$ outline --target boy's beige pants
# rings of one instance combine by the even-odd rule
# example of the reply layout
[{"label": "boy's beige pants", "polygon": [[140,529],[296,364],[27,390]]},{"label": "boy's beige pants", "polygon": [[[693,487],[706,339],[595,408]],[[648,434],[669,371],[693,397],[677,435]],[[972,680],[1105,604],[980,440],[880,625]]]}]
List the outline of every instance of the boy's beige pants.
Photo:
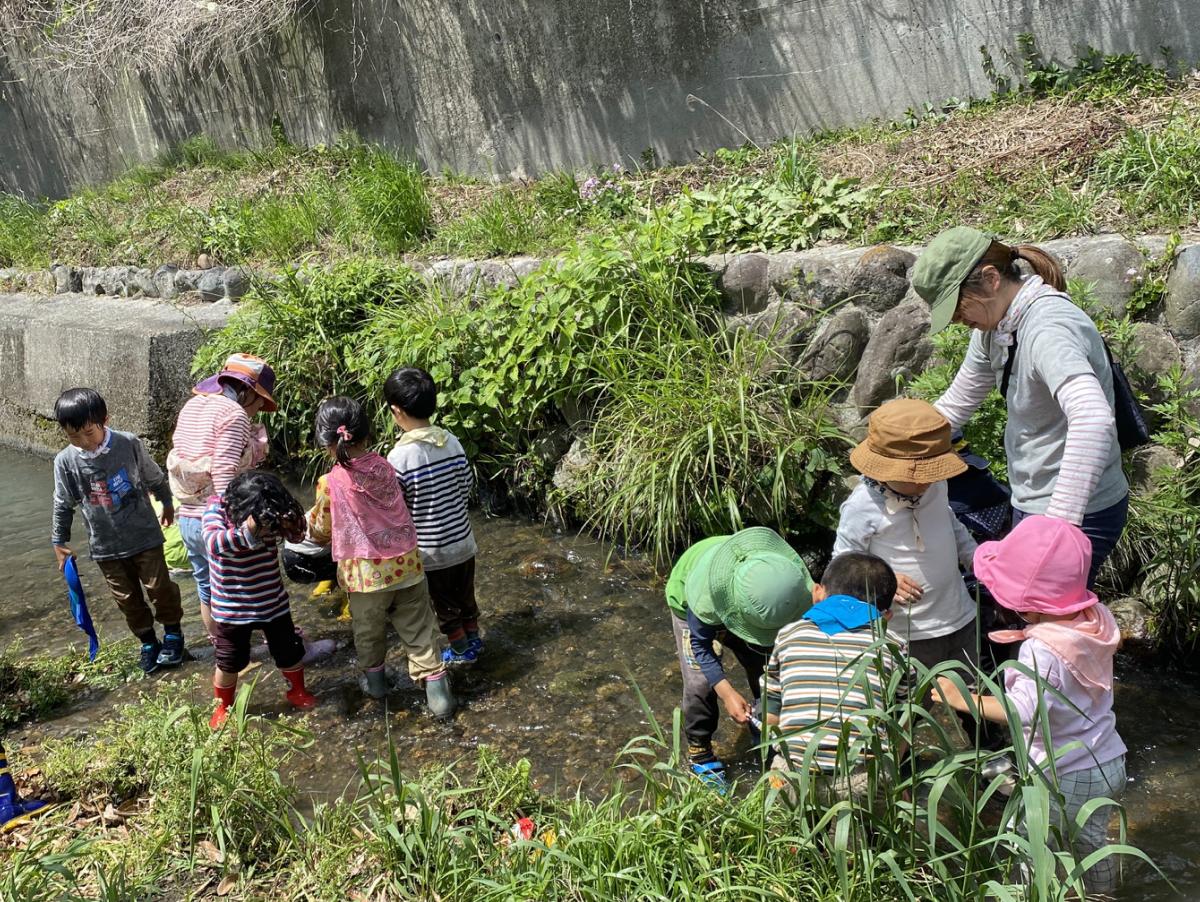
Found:
[{"label": "boy's beige pants", "polygon": [[387,630],[389,622],[398,636],[400,646],[408,658],[409,675],[415,681],[445,670],[440,654],[440,635],[431,605],[425,581],[423,577],[415,586],[364,593],[348,593],[355,647],[361,669],[369,669],[383,665],[387,649]]}]

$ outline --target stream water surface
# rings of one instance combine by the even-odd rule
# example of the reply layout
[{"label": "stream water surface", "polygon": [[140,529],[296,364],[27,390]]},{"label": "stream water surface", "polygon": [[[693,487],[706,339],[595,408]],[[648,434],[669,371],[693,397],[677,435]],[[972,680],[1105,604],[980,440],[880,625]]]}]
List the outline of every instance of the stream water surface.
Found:
[{"label": "stream water surface", "polygon": [[[348,625],[330,601],[309,601],[307,587],[293,587],[293,615],[309,636],[338,639],[335,656],[308,669],[309,685],[322,702],[308,718],[317,740],[288,775],[308,799],[328,798],[356,787],[359,757],[369,760],[386,750],[389,734],[410,773],[430,764],[473,760],[478,744],[489,743],[507,758],[528,757],[539,789],[551,792],[599,791],[614,779],[611,766],[628,741],[653,729],[638,698],[641,692],[661,727],[668,731],[681,686],[660,579],[645,561],[618,557],[610,547],[587,537],[563,536],[526,520],[475,518],[480,551],[476,578],[487,650],[475,668],[453,674],[462,709],[450,725],[435,724],[422,713],[423,692],[406,680],[402,659],[389,659],[399,677],[386,706],[363,698]],[[1131,841],[1148,852],[1176,886],[1177,893],[1150,868],[1134,863],[1128,869],[1122,899],[1200,899],[1200,682],[1119,662],[1116,704],[1119,728],[1130,748],[1127,805]],[[50,462],[0,450],[0,511],[0,572],[7,576],[0,600],[0,650],[18,641],[25,650],[57,653],[81,644],[48,543],[52,486]],[[9,739],[17,745],[51,736],[80,734],[147,685],[140,679],[114,692],[84,694],[61,717],[16,729]],[[74,545],[101,640],[124,639],[127,630],[94,564],[87,560],[83,526],[77,517]],[[199,660],[156,678],[186,681],[199,701],[210,698],[211,652],[203,648],[192,580],[184,577],[185,631]],[[719,732],[718,750],[737,770],[750,773],[749,737],[726,721]],[[283,684],[266,661],[253,706],[263,713],[284,713]]]}]

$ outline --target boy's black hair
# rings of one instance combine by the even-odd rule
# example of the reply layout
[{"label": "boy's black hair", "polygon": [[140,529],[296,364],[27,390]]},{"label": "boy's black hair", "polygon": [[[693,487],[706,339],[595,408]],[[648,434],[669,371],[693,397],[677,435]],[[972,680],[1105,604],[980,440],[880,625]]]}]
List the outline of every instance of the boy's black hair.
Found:
[{"label": "boy's black hair", "polygon": [[892,569],[883,559],[871,554],[859,552],[845,552],[833,558],[823,573],[821,584],[829,595],[846,595],[874,605],[881,611],[887,611],[892,605],[897,589],[897,579]]},{"label": "boy's black hair", "polygon": [[80,387],[66,390],[57,399],[54,408],[54,416],[61,428],[77,431],[89,424],[103,426],[108,416],[106,403],[101,395],[92,389]]},{"label": "boy's black hair", "polygon": [[267,528],[277,534],[282,533],[284,524],[302,522],[305,514],[304,509],[275,474],[251,470],[238,475],[227,486],[222,502],[226,516],[234,525],[239,526],[251,515],[257,524]]},{"label": "boy's black hair", "polygon": [[335,396],[325,399],[319,406],[315,420],[315,436],[318,444],[324,448],[335,447],[335,456],[339,463],[346,464],[351,459],[346,446],[359,444],[370,440],[372,432],[370,419],[362,405],[353,399],[345,396]]},{"label": "boy's black hair", "polygon": [[385,382],[384,394],[388,404],[397,407],[413,418],[420,419],[428,419],[436,411],[437,387],[431,375],[422,369],[414,367],[406,367],[394,371]]}]

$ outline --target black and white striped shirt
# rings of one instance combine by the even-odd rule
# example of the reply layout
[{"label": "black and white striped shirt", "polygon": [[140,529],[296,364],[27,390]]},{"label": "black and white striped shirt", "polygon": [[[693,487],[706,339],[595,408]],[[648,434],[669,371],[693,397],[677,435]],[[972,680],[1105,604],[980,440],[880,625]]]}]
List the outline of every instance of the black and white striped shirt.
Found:
[{"label": "black and white striped shirt", "polygon": [[426,570],[444,569],[468,561],[478,552],[468,513],[468,501],[473,482],[472,470],[461,444],[454,435],[438,427],[428,427],[405,433],[387,458],[396,471],[416,529],[423,563]]}]

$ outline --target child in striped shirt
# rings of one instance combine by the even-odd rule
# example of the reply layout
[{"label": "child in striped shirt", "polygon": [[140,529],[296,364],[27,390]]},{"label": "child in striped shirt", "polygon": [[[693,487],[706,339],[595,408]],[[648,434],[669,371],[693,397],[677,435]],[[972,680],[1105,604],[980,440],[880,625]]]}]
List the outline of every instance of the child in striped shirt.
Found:
[{"label": "child in striped shirt", "polygon": [[474,483],[470,464],[458,439],[445,429],[429,424],[436,409],[437,387],[429,373],[417,368],[401,368],[390,375],[383,390],[396,424],[403,432],[387,459],[397,473],[415,526],[430,596],[441,630],[450,644],[441,657],[447,665],[473,664],[484,649],[479,633],[479,611],[475,595],[475,559],[477,548],[468,513],[469,494]]},{"label": "child in striped shirt", "polygon": [[221,728],[234,699],[239,674],[249,663],[252,632],[262,630],[273,659],[290,686],[285,697],[295,708],[308,709],[318,702],[306,689],[302,661],[306,650],[292,620],[287,592],[283,586],[279,562],[279,543],[282,538],[298,541],[303,534],[304,510],[275,475],[250,470],[232,479],[222,497],[212,497],[202,517],[203,536],[210,565],[211,613],[214,624],[216,651],[214,690],[217,706],[209,722],[212,729]]},{"label": "child in striped shirt", "polygon": [[898,646],[883,640],[896,590],[896,578],[890,566],[878,556],[860,552],[847,552],[834,557],[813,589],[813,605],[801,618],[780,630],[763,679],[768,723],[780,727],[790,768],[815,773],[836,798],[865,796],[869,780],[864,763],[876,749],[887,750],[887,740],[864,711],[888,707],[887,691],[893,671],[902,665]]}]

